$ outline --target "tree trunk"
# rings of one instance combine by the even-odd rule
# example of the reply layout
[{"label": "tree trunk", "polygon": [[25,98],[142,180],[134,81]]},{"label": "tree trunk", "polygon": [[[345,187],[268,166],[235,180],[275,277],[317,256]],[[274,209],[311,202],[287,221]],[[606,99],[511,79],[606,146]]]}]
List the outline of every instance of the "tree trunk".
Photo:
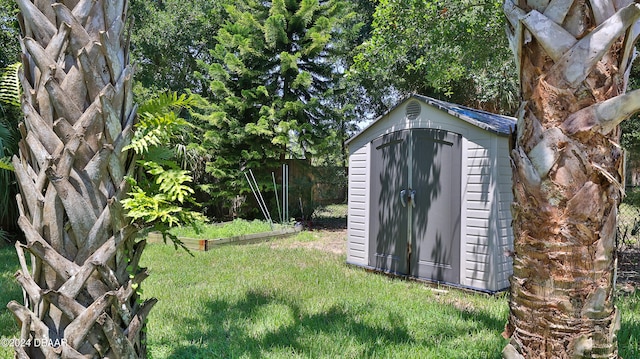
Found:
[{"label": "tree trunk", "polygon": [[[20,213],[19,225],[26,235],[26,244],[16,244],[21,267],[16,276],[24,291],[24,305],[11,301],[8,306],[21,324],[21,346],[15,347],[17,358],[87,358],[132,358],[145,356],[142,327],[155,299],[140,303],[136,288],[147,275],[137,266],[146,242],[135,242],[135,229],[129,225],[119,202],[127,192],[124,176],[133,172],[132,157],[120,150],[130,142],[135,113],[132,97],[132,71],[128,64],[127,40],[125,34],[127,0],[16,0],[20,10],[19,20],[22,28],[23,70],[21,80],[24,91],[22,102],[24,121],[20,126],[23,138],[20,144],[20,158],[14,157],[13,162],[21,191],[17,198]],[[31,254],[28,263],[25,253]]]},{"label": "tree trunk", "polygon": [[634,43],[639,32],[636,21],[640,16],[640,6],[629,0],[505,0],[504,10],[509,22],[508,36],[516,57],[521,85],[521,104],[512,150],[514,203],[512,209],[515,239],[514,272],[511,282],[510,316],[504,335],[512,339],[503,352],[504,358],[617,358],[616,334],[621,322],[614,301],[616,257],[615,242],[618,205],[623,192],[623,161],[618,124],[640,108],[640,92],[624,94],[634,53]]}]

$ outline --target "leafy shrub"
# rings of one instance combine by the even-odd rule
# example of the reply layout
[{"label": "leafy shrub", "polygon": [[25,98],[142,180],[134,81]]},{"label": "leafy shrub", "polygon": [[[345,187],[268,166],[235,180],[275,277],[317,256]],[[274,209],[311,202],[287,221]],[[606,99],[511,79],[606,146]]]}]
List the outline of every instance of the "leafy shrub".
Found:
[{"label": "leafy shrub", "polygon": [[186,204],[196,208],[198,205],[193,198],[194,191],[191,187],[192,177],[189,171],[181,169],[175,161],[175,154],[165,148],[175,134],[190,123],[178,116],[179,111],[197,104],[201,100],[196,96],[178,95],[174,92],[160,94],[139,107],[140,119],[130,145],[126,146],[123,150],[133,150],[139,158],[137,162],[143,171],[136,178],[128,177],[128,181],[131,186],[130,197],[122,201],[123,206],[127,211],[127,215],[147,230],[161,231],[165,241],[170,238],[176,246],[183,244],[168,230],[183,225],[191,226],[197,229],[197,224],[205,219],[203,215],[186,207]]}]

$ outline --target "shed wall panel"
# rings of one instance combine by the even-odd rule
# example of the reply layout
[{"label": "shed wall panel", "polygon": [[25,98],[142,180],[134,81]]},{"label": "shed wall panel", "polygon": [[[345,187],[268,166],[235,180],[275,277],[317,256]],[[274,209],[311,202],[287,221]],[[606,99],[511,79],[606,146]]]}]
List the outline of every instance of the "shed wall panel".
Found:
[{"label": "shed wall panel", "polygon": [[480,254],[485,255],[489,255],[490,253],[489,254],[490,249],[485,245],[479,244],[467,243],[465,246],[465,252],[468,253]]},{"label": "shed wall panel", "polygon": [[509,277],[512,273],[513,269],[512,258],[504,255],[505,251],[509,251],[513,249],[513,231],[511,225],[512,220],[511,213],[511,205],[513,201],[512,186],[512,177],[509,154],[509,144],[507,139],[502,139],[498,143],[497,156],[498,188],[496,201],[496,205],[498,216],[496,241],[495,245],[496,251],[496,268],[497,286],[501,289],[509,286]]},{"label": "shed wall panel", "polygon": [[468,135],[467,167],[466,184],[463,189],[466,203],[465,220],[465,236],[462,240],[465,252],[461,254],[463,257],[461,285],[482,289],[490,289],[490,262],[491,256],[489,228],[493,201],[492,200],[493,193],[492,158],[494,156],[493,139],[496,135],[474,128]]},{"label": "shed wall panel", "polygon": [[368,265],[367,257],[368,255],[368,230],[369,210],[370,206],[369,199],[369,153],[370,145],[364,145],[351,153],[349,160],[349,176],[348,217],[347,225],[348,231],[347,262],[350,263],[364,266]]}]

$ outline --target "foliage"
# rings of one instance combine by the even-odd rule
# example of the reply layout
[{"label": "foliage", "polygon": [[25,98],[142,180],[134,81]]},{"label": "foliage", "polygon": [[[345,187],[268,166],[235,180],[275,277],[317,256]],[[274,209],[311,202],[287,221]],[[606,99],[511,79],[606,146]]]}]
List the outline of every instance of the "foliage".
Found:
[{"label": "foliage", "polygon": [[216,36],[217,44],[211,51],[213,62],[201,64],[212,80],[210,84],[212,108],[209,115],[211,129],[205,135],[206,147],[210,148],[214,156],[207,169],[216,180],[209,189],[223,198],[231,198],[248,189],[241,173],[242,168],[277,168],[281,160],[288,157],[303,158],[311,155],[325,139],[331,139],[336,123],[328,97],[341,75],[333,60],[336,54],[331,45],[342,29],[342,20],[349,15],[346,1],[281,0],[268,3],[255,1],[247,1],[226,7],[226,20]]},{"label": "foliage", "polygon": [[131,40],[132,60],[137,63],[136,80],[144,87],[156,92],[160,90],[182,91],[187,88],[206,97],[208,90],[208,78],[194,75],[198,69],[197,61],[211,62],[211,57],[208,50],[215,46],[215,40],[213,36],[221,25],[224,1],[196,0],[189,1],[169,0],[158,1],[132,0],[130,10],[135,19]]},{"label": "foliage", "polygon": [[177,111],[183,109],[190,109],[202,102],[199,97],[192,94],[188,96],[185,94],[178,96],[176,92],[165,92],[147,100],[138,110],[139,119],[134,136],[130,145],[124,148],[126,150],[131,148],[138,154],[142,154],[150,151],[150,148],[158,148],[162,145],[169,144],[177,134],[190,125],[185,119],[178,117]]},{"label": "foliage", "polygon": [[[640,161],[640,118],[637,114],[632,116],[632,118],[622,122],[620,126],[622,130],[621,144],[628,152],[628,159],[634,163],[634,168]],[[640,89],[640,63],[636,60],[632,66],[628,86],[628,91]]]},{"label": "foliage", "polygon": [[137,163],[144,172],[136,178],[127,177],[131,186],[130,197],[122,200],[123,207],[127,210],[129,217],[152,230],[160,231],[165,239],[170,237],[177,245],[181,244],[177,238],[169,232],[171,228],[182,225],[189,225],[194,226],[204,218],[200,213],[186,208],[186,205],[197,206],[192,197],[194,191],[191,187],[192,178],[189,171],[181,169],[175,161],[175,155],[165,147],[178,131],[189,124],[177,115],[177,111],[191,108],[202,100],[196,95],[178,95],[172,92],[160,94],[144,103],[139,109],[140,119],[131,143],[123,150],[133,150],[140,158]]},{"label": "foliage", "polygon": [[18,144],[20,137],[17,124],[19,119],[20,113],[19,109],[21,92],[21,87],[19,81],[18,74],[21,65],[17,63],[0,70],[0,228],[10,231],[17,231],[17,218],[18,214],[16,202],[14,200],[18,190],[11,162],[11,157],[18,152]]},{"label": "foliage", "polygon": [[19,56],[20,50],[18,38],[19,30],[18,22],[16,17],[17,11],[17,3],[13,0],[0,0],[0,27],[0,49],[0,68],[3,68],[15,62],[19,61]]},{"label": "foliage", "polygon": [[381,0],[378,4],[374,15],[372,36],[356,50],[355,63],[350,69],[349,75],[354,83],[363,87],[368,95],[371,107],[379,113],[395,103],[398,97],[414,92],[437,97],[447,97],[452,101],[497,112],[512,113],[517,99],[517,79],[513,76],[514,68],[504,34],[504,22],[501,9],[502,1],[492,0],[439,0],[435,1],[417,0],[403,1]]},{"label": "foliage", "polygon": [[2,103],[18,107],[20,106],[21,85],[18,77],[21,65],[20,63],[15,63],[8,66],[0,73],[0,104]]}]

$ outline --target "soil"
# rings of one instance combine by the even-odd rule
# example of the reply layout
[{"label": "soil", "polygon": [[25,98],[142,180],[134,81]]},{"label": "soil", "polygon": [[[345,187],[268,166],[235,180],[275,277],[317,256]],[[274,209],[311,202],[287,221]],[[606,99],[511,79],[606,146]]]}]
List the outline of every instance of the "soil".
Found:
[{"label": "soil", "polygon": [[288,248],[301,248],[314,249],[339,255],[346,255],[346,237],[347,239],[346,229],[336,229],[332,230],[322,229],[312,230],[316,240],[310,241],[304,241],[282,244],[280,243],[272,245],[277,246],[285,246]]},{"label": "soil", "polygon": [[312,232],[315,238],[313,241],[302,241],[284,244],[271,244],[277,246],[285,245],[289,248],[306,248],[319,250],[339,255],[346,255],[347,239],[347,223],[346,216],[338,216],[324,215],[302,223],[305,229]]}]

